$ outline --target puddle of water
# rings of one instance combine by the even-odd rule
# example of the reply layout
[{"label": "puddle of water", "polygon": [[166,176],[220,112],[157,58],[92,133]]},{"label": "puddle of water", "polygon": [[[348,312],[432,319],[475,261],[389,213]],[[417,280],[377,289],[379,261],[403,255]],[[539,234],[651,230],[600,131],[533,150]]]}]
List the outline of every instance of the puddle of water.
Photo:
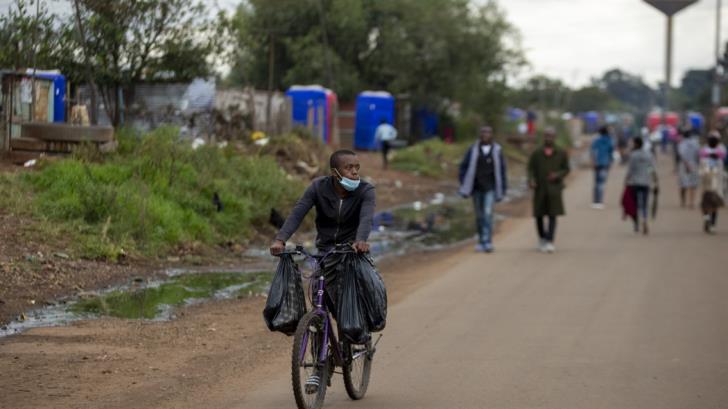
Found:
[{"label": "puddle of water", "polygon": [[[438,196],[428,203],[417,202],[379,213],[375,218],[375,228],[370,239],[373,254],[379,257],[386,255],[401,255],[413,250],[429,250],[440,249],[459,244],[476,236],[475,227],[475,219],[472,200],[455,197]],[[526,184],[522,181],[519,185],[509,191],[506,202],[520,198],[527,194]],[[503,221],[506,217],[496,213],[495,218],[496,223]]]},{"label": "puddle of water", "polygon": [[209,299],[232,298],[249,294],[258,294],[264,291],[264,286],[270,282],[270,275],[265,273],[240,274],[234,273],[206,273],[177,276],[166,282],[149,285],[142,288],[117,290],[104,294],[99,294],[87,299],[81,299],[69,308],[71,312],[79,314],[88,314],[103,315],[129,319],[166,319],[167,306],[177,306],[194,303]]},{"label": "puddle of water", "polygon": [[[0,337],[17,333],[30,328],[64,325],[74,321],[102,316],[110,316],[128,319],[168,320],[174,318],[176,307],[198,303],[213,299],[227,299],[252,296],[267,292],[273,274],[251,271],[192,270],[177,269],[167,271],[168,279],[129,285],[90,294],[84,297],[60,301],[55,305],[29,312],[23,321],[14,321],[0,328]],[[439,193],[432,201],[425,203],[417,202],[378,213],[375,222],[375,228],[370,238],[371,252],[375,258],[392,255],[404,255],[411,251],[439,249],[455,245],[475,237],[475,224],[472,201],[456,197],[446,197]],[[275,261],[268,253],[267,249],[249,250],[252,265],[274,267]],[[510,190],[506,201],[517,199],[528,193],[524,180],[520,185]],[[496,214],[496,223],[504,219],[502,215]],[[312,249],[313,243],[305,242],[305,247]]]},{"label": "puddle of water", "polygon": [[197,273],[176,275],[163,280],[132,284],[101,292],[87,294],[76,299],[62,300],[58,304],[30,312],[24,320],[12,322],[0,328],[0,337],[18,333],[29,328],[64,325],[74,321],[102,316],[108,316],[129,319],[166,320],[174,317],[176,307],[195,304],[213,299],[227,299],[248,297],[266,293],[273,275],[269,272],[225,272],[223,273]]}]

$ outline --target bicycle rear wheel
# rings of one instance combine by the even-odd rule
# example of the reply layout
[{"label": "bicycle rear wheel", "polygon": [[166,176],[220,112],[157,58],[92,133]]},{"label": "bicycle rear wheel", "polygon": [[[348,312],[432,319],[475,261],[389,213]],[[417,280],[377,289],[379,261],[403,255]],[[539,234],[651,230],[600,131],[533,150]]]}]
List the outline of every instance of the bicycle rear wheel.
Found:
[{"label": "bicycle rear wheel", "polygon": [[[294,395],[298,409],[320,409],[323,405],[326,393],[329,371],[329,358],[323,363],[318,362],[325,338],[324,331],[324,325],[322,317],[314,312],[309,312],[300,320],[294,338],[292,356],[292,382]],[[318,377],[318,388],[313,388],[307,384],[313,375]]]},{"label": "bicycle rear wheel", "polygon": [[372,358],[372,345],[370,341],[363,345],[352,344],[348,341],[344,341],[344,354],[346,362],[343,369],[343,373],[345,388],[348,395],[352,400],[359,400],[363,398],[366,393],[368,386],[371,372]]}]

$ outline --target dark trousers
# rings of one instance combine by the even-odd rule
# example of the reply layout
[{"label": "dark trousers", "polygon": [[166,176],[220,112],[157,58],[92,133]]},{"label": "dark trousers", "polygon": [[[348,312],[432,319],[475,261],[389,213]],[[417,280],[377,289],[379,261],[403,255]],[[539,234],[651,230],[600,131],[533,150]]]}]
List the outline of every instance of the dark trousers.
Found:
[{"label": "dark trousers", "polygon": [[[538,233],[540,239],[550,242],[554,242],[557,223],[557,219],[556,216],[544,216],[540,217],[536,217],[536,224]],[[545,226],[544,219],[548,219],[548,227]]]},{"label": "dark trousers", "polygon": [[[331,254],[320,262],[320,267],[323,272],[325,280],[325,295],[324,302],[336,320],[337,318],[337,306],[340,289],[340,284],[339,277],[341,277],[344,272],[343,254]],[[319,254],[325,254],[329,251],[319,249]],[[316,300],[314,296],[314,304]]]},{"label": "dark trousers", "polygon": [[391,149],[391,145],[389,141],[382,141],[382,149],[381,149],[383,157],[383,165],[384,169],[388,169],[388,156],[389,152]]},{"label": "dark trousers", "polygon": [[649,196],[650,190],[648,186],[636,185],[632,187],[634,191],[637,207],[637,217],[635,218],[635,222],[636,228],[639,223],[640,218],[646,221],[648,218]]}]

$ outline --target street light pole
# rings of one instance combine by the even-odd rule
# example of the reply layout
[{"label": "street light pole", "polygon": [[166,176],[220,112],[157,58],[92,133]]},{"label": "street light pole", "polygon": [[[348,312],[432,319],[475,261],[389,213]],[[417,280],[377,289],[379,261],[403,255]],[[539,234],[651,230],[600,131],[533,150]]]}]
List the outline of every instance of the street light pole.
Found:
[{"label": "street light pole", "polygon": [[716,23],[715,46],[715,57],[714,80],[712,96],[713,110],[713,120],[716,120],[718,110],[721,104],[721,79],[722,75],[721,68],[721,52],[720,48],[721,44],[721,22],[722,0],[716,0]]},{"label": "street light pole", "polygon": [[665,82],[663,96],[664,99],[663,103],[664,107],[663,114],[663,124],[665,121],[666,112],[670,110],[670,95],[672,72],[672,60],[673,38],[673,16],[667,16],[666,44],[665,63]]}]

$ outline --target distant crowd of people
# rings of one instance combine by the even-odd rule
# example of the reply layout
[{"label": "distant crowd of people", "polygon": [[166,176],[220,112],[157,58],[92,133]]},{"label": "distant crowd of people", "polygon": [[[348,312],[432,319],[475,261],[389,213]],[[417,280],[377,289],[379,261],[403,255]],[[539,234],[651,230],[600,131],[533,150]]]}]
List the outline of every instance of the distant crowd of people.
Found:
[{"label": "distant crowd of people", "polygon": [[[609,128],[605,126],[600,128],[590,147],[590,157],[594,172],[594,186],[592,194],[592,209],[604,210],[604,193],[610,170],[619,158],[626,169],[622,204],[625,216],[632,219],[635,232],[647,235],[650,230],[649,220],[656,217],[660,183],[656,166],[656,143],[637,135],[617,142]],[[728,156],[718,131],[711,132],[701,140],[700,134],[691,129],[684,129],[673,146],[681,206],[688,209],[695,209],[698,189],[702,191],[700,206],[703,217],[703,228],[706,233],[714,234],[720,208],[724,206],[728,187]],[[479,138],[468,150],[461,162],[459,172],[461,196],[472,198],[475,211],[478,240],[475,251],[488,253],[495,251],[492,240],[493,230],[494,205],[505,197],[508,184],[505,158],[502,147],[495,141],[492,127],[485,126],[480,129]],[[543,143],[532,152],[527,165],[528,183],[533,192],[533,214],[539,239],[538,248],[543,252],[551,253],[555,251],[555,235],[558,217],[564,215],[563,193],[564,180],[570,171],[568,152],[555,144],[556,132],[550,127],[543,132]]]},{"label": "distant crowd of people", "polygon": [[[672,138],[662,138],[659,142],[666,140],[673,140],[673,153],[680,192],[680,201],[683,208],[694,209],[698,187],[703,191],[700,205],[703,216],[703,228],[706,233],[714,233],[717,222],[718,211],[725,203],[728,162],[726,148],[721,142],[721,134],[717,131],[712,131],[705,137],[702,146],[699,133],[693,129],[685,128]],[[644,235],[649,233],[649,205],[652,201],[652,217],[657,213],[657,200],[659,193],[659,182],[655,166],[657,146],[648,139],[635,136],[632,140],[632,150],[626,154],[627,173],[622,203],[625,214],[633,219],[635,231],[642,231]],[[608,127],[602,127],[591,146],[591,155],[595,176],[593,208],[603,210],[603,190],[609,170],[615,158],[613,139]],[[660,145],[666,154],[669,144],[661,143]]]}]

